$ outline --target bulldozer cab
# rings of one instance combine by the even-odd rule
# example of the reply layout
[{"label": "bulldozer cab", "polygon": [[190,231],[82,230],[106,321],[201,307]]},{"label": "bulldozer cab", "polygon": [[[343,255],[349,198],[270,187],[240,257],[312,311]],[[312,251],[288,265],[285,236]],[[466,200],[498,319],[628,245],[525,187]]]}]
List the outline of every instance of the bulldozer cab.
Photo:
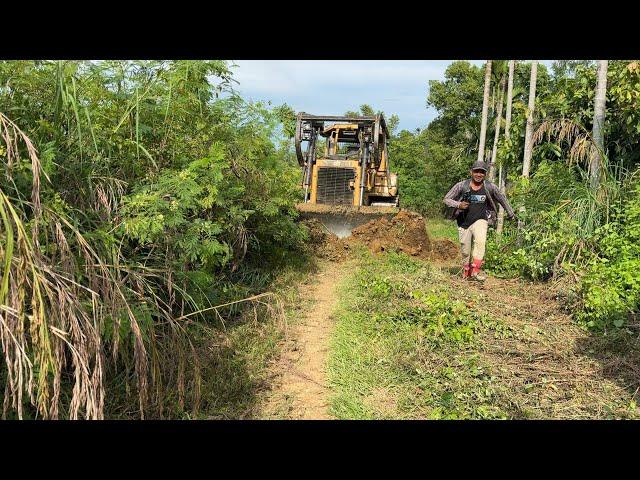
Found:
[{"label": "bulldozer cab", "polygon": [[326,156],[341,157],[346,160],[348,157],[357,158],[360,156],[360,139],[358,133],[359,126],[354,123],[349,124],[345,123],[331,125],[324,129],[321,134],[326,140],[324,151]]},{"label": "bulldozer cab", "polygon": [[[295,142],[297,159],[302,169],[303,198],[297,209],[307,216],[315,216],[330,230],[340,236],[348,235],[357,222],[362,223],[376,216],[397,213],[399,200],[396,174],[391,173],[388,152],[389,133],[383,115],[354,117],[308,115],[302,112],[297,115]],[[340,226],[340,233],[336,233],[336,225]]]}]

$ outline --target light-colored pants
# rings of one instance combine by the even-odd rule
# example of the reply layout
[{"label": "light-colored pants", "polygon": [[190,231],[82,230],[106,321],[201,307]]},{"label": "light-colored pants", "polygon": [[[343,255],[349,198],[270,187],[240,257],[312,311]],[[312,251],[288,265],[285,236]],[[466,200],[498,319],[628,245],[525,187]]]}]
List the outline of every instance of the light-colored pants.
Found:
[{"label": "light-colored pants", "polygon": [[[462,260],[464,264],[472,263],[473,259],[483,260],[485,252],[488,224],[487,220],[478,220],[466,229],[458,227],[459,239],[461,246]],[[472,258],[469,257],[472,252]],[[473,253],[472,250],[472,244],[473,246]]]}]

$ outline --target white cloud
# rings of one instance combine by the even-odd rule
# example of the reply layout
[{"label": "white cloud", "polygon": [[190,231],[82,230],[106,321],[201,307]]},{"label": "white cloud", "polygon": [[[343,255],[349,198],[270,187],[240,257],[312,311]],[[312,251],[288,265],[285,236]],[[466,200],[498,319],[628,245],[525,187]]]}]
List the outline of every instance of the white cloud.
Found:
[{"label": "white cloud", "polygon": [[[446,68],[452,61],[377,60],[240,60],[235,62],[238,66],[233,69],[235,78],[239,83],[237,89],[245,99],[256,101],[268,100],[275,104],[286,103],[297,111],[305,111],[315,114],[341,114],[348,110],[357,110],[364,102],[390,115],[394,113],[400,117],[400,129],[413,130],[418,127],[423,128],[437,113],[426,106],[429,80],[443,80]],[[482,65],[485,60],[473,60],[473,64]]]}]

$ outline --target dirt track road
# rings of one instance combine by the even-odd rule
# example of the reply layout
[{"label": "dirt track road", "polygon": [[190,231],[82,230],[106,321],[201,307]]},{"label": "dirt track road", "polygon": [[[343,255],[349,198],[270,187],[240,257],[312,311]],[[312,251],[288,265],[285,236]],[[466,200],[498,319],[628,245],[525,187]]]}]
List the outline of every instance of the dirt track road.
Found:
[{"label": "dirt track road", "polygon": [[289,339],[281,357],[274,366],[276,381],[264,408],[263,418],[307,419],[332,419],[328,412],[329,392],[326,381],[326,364],[329,340],[334,323],[332,315],[337,305],[337,283],[342,276],[347,264],[328,262],[323,264],[319,272],[308,279],[308,286],[303,286],[301,304],[305,306],[296,322],[292,325],[288,334]]}]

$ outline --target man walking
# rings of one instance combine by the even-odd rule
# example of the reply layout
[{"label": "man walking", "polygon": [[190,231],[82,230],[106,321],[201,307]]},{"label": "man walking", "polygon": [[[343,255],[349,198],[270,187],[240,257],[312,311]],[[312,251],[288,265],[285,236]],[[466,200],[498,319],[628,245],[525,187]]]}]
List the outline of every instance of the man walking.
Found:
[{"label": "man walking", "polygon": [[444,202],[447,206],[455,209],[453,215],[457,222],[463,262],[463,278],[468,278],[480,281],[486,280],[486,276],[481,271],[485,250],[488,227],[495,225],[497,214],[496,201],[504,208],[510,220],[515,219],[515,214],[508,201],[495,184],[484,180],[489,166],[484,162],[479,161],[474,163],[470,171],[471,178],[457,183],[445,196]]}]

